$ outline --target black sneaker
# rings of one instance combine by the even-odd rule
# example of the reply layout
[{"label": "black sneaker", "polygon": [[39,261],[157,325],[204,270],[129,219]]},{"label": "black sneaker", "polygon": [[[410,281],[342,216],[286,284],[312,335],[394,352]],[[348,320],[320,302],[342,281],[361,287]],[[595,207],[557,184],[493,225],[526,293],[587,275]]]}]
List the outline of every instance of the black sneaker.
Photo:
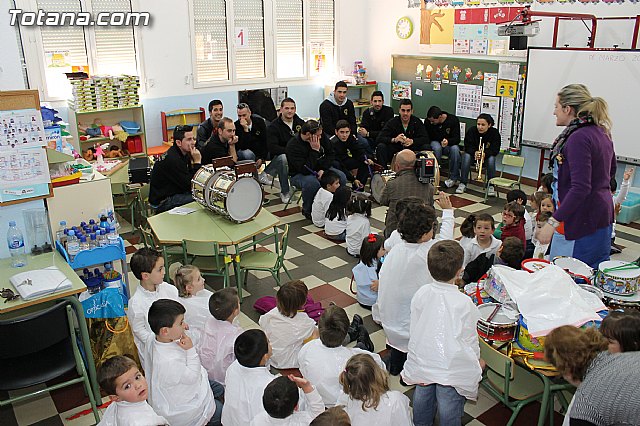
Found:
[{"label": "black sneaker", "polygon": [[367,330],[364,326],[365,325],[360,325],[358,332],[358,336],[357,339],[358,343],[363,345],[366,350],[370,352],[374,352],[374,345],[371,339]]},{"label": "black sneaker", "polygon": [[303,211],[302,213],[304,217],[308,220],[312,220],[312,217],[310,212],[305,212]]},{"label": "black sneaker", "polygon": [[357,314],[354,314],[353,319],[348,329],[348,333],[350,341],[351,342],[357,340],[359,335],[359,329],[363,324],[363,320],[361,316]]}]

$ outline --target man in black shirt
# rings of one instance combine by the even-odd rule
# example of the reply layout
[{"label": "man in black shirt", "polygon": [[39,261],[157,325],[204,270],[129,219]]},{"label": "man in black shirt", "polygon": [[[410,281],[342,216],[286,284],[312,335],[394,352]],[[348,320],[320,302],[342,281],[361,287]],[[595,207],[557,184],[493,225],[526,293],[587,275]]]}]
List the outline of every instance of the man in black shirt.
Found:
[{"label": "man in black shirt", "polygon": [[215,99],[208,104],[208,109],[210,117],[202,123],[200,125],[197,130],[196,146],[200,151],[205,146],[211,135],[217,132],[217,126],[223,115],[223,105],[221,100]]},{"label": "man in black shirt", "polygon": [[384,100],[383,93],[380,91],[374,91],[371,96],[371,107],[368,108],[362,113],[360,126],[358,129],[358,134],[363,137],[366,138],[371,148],[375,149],[377,142],[377,138],[386,123],[394,117],[394,113],[392,108],[383,104]]},{"label": "man in black shirt", "polygon": [[167,152],[166,156],[155,164],[151,174],[149,198],[149,203],[156,208],[157,214],[193,201],[191,190],[191,181],[201,164],[201,154],[195,146],[193,127],[189,125],[178,125],[174,130],[173,134],[174,142]]},{"label": "man in black shirt", "polygon": [[[238,143],[236,149],[238,160],[251,160],[256,162],[256,166],[258,170],[266,160],[268,156],[267,135],[266,121],[260,116],[252,113],[248,104],[244,103],[240,103],[237,107],[238,120],[235,122],[236,134],[238,137]],[[271,185],[273,181],[273,176],[277,175],[280,182],[281,192],[280,196],[285,203],[290,199],[287,164],[285,155],[281,154],[273,157],[262,173],[258,175],[259,182],[265,185]]]},{"label": "man in black shirt", "polygon": [[267,142],[269,152],[272,158],[282,154],[286,154],[286,147],[289,140],[299,132],[305,122],[296,113],[296,102],[291,98],[285,98],[281,103],[279,116],[268,125],[267,130]]},{"label": "man in black shirt", "polygon": [[449,156],[449,178],[444,182],[446,187],[450,188],[460,181],[461,154],[459,145],[460,141],[460,123],[458,118],[454,115],[443,111],[438,106],[431,106],[427,112],[427,116],[426,120],[429,124],[425,123],[431,141],[430,145],[440,165],[442,153]]},{"label": "man in black shirt", "polygon": [[377,141],[376,156],[378,163],[387,168],[394,154],[404,149],[410,149],[415,152],[417,152],[428,149],[428,136],[424,125],[420,119],[413,115],[413,106],[410,99],[402,99],[400,102],[399,111],[400,115],[389,120],[378,136]]},{"label": "man in black shirt", "polygon": [[[364,151],[360,148],[355,139],[351,137],[349,123],[345,120],[339,120],[336,124],[336,133],[330,140],[334,150],[336,159],[333,165],[342,170],[352,184],[354,190],[362,190],[369,176],[369,168],[374,162],[370,159],[365,159]],[[355,177],[352,173],[352,170],[357,170]]]},{"label": "man in black shirt", "polygon": [[211,164],[213,159],[218,158],[231,156],[234,162],[238,161],[236,150],[236,145],[238,141],[238,137],[236,135],[236,128],[233,120],[227,117],[223,117],[218,123],[217,132],[213,134],[203,149],[202,154],[202,164]]}]

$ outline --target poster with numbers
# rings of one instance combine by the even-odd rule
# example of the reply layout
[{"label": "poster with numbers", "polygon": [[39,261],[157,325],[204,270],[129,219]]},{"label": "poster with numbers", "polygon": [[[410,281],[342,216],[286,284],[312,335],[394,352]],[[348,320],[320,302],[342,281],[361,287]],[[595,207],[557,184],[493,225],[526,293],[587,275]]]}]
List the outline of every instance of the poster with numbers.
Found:
[{"label": "poster with numbers", "polygon": [[462,117],[474,119],[480,114],[482,103],[482,86],[478,85],[458,84],[457,87],[456,110],[456,114],[458,117]]}]

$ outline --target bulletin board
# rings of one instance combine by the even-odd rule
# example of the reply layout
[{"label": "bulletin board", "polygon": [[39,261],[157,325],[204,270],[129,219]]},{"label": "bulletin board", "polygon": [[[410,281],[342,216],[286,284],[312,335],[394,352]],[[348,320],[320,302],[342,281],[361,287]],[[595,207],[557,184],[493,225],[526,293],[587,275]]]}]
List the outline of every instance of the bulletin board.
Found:
[{"label": "bulletin board", "polygon": [[0,91],[0,206],[20,203],[37,199],[51,197],[53,194],[48,167],[46,148],[46,138],[40,112],[39,94],[37,90],[20,90],[18,91]]},{"label": "bulletin board", "polygon": [[508,60],[463,58],[455,56],[450,57],[393,55],[391,75],[391,105],[397,113],[401,98],[411,98],[414,108],[414,115],[424,119],[428,109],[434,104],[444,111],[454,114],[460,119],[462,139],[467,129],[475,125],[476,118],[481,113],[489,113],[495,120],[495,125],[502,137],[502,149],[517,152],[520,148],[520,140],[525,64],[513,57]]}]

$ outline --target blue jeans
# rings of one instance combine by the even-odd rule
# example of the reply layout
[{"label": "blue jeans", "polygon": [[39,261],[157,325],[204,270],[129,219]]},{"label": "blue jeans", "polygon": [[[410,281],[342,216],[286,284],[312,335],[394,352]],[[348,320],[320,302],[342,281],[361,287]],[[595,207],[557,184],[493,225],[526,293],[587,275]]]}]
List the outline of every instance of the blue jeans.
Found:
[{"label": "blue jeans", "polygon": [[244,150],[237,150],[236,154],[239,161],[244,160],[248,160],[255,161],[256,157],[252,150],[248,150],[250,149],[246,149]]},{"label": "blue jeans", "polygon": [[433,425],[435,415],[437,406],[438,417],[440,425],[447,426],[461,425],[466,398],[460,395],[453,387],[436,384],[431,384],[426,386],[416,385],[413,397],[413,421],[415,426],[429,426]]},{"label": "blue jeans", "polygon": [[[465,152],[462,156],[461,176],[460,181],[466,185],[468,182],[472,161],[471,154]],[[496,157],[492,156],[487,156],[489,157],[485,157],[485,161],[487,172],[485,181],[487,182],[491,179],[496,176]]]},{"label": "blue jeans", "polygon": [[168,197],[159,204],[156,208],[156,213],[158,214],[170,210],[174,208],[194,201],[191,193],[182,193],[180,194],[175,194]]},{"label": "blue jeans", "polygon": [[456,181],[460,180],[460,176],[461,158],[460,149],[459,145],[447,145],[446,147],[442,147],[441,142],[435,141],[431,141],[431,147],[440,165],[441,159],[443,153],[449,157],[449,179]]},{"label": "blue jeans", "polygon": [[[277,176],[279,180],[282,194],[289,194],[288,165],[285,153],[274,157],[269,164],[265,167],[264,172],[272,176]],[[239,161],[244,160],[256,161],[256,156],[254,152],[248,149],[237,151],[237,156]]]},{"label": "blue jeans", "polygon": [[[305,175],[298,173],[290,178],[292,184],[302,190],[302,194],[303,204],[302,208],[303,214],[311,214],[311,210],[314,198],[317,192],[320,188],[320,183],[318,178],[313,175]],[[346,185],[346,175],[341,171],[332,167],[329,169],[339,175],[340,185]]]},{"label": "blue jeans", "polygon": [[207,426],[221,426],[221,415],[223,407],[221,400],[224,397],[225,389],[223,385],[213,380],[208,380],[213,393],[215,400],[214,400],[216,407],[215,411],[213,415],[207,424]]}]

